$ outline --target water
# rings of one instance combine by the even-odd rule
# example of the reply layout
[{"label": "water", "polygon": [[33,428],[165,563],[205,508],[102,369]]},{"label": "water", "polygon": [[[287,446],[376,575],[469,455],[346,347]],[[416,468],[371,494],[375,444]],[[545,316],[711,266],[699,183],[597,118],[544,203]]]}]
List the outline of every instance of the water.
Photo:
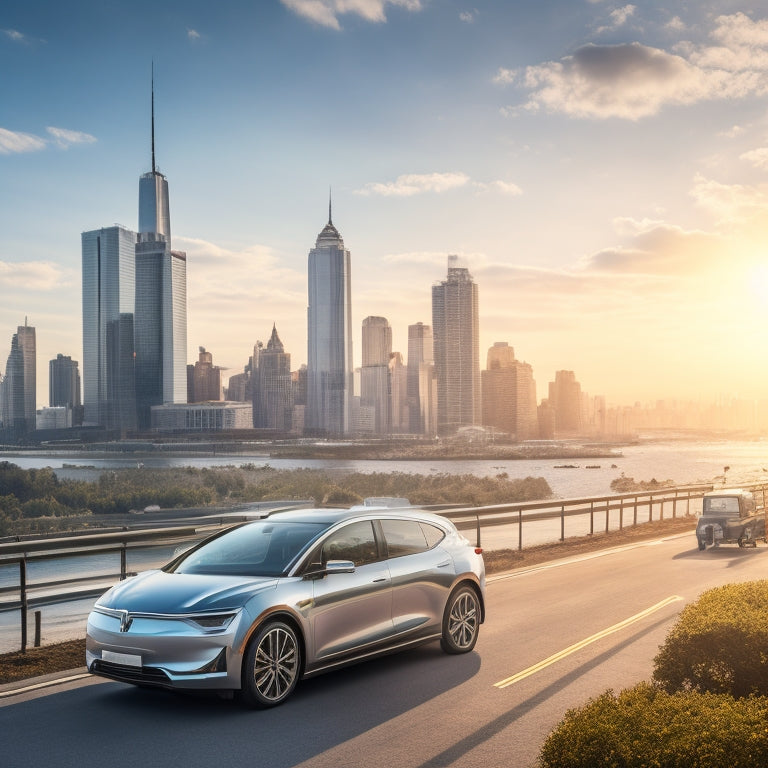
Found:
[{"label": "water", "polygon": [[[204,468],[251,465],[285,469],[312,468],[338,473],[379,472],[472,474],[481,477],[505,473],[511,478],[542,477],[546,479],[556,497],[565,498],[611,494],[610,482],[623,474],[638,481],[671,480],[677,485],[705,483],[722,484],[725,466],[731,467],[726,474],[728,485],[768,482],[768,440],[732,441],[711,439],[692,442],[674,441],[647,442],[621,448],[621,456],[605,459],[445,460],[358,460],[269,458],[262,455],[168,456],[143,456],[139,459],[128,454],[94,456],[84,452],[70,455],[35,453],[0,453],[0,460],[7,460],[25,469],[51,467],[63,479],[95,479],[105,470],[137,466],[138,461],[148,468],[191,467]],[[579,465],[574,469],[556,468],[564,464]]]}]

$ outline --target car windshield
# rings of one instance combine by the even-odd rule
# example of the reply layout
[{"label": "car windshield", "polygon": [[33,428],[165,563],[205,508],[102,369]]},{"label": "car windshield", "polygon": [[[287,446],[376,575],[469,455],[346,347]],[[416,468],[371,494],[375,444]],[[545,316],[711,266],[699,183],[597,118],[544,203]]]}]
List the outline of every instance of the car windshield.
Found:
[{"label": "car windshield", "polygon": [[260,576],[280,576],[303,550],[328,526],[324,523],[297,522],[264,520],[254,522],[231,530],[201,545],[167,566],[165,570],[173,573]]}]

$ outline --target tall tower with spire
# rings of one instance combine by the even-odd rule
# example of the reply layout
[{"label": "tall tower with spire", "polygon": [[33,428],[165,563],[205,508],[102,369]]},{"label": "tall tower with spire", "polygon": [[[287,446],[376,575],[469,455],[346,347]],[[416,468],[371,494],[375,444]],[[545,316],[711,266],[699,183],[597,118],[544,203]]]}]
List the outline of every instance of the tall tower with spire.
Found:
[{"label": "tall tower with spire", "polygon": [[308,336],[307,397],[305,417],[305,432],[318,435],[343,435],[350,431],[350,409],[353,390],[353,372],[351,318],[351,259],[340,234],[332,222],[332,201],[329,194],[329,221],[318,236],[315,246],[308,254]]},{"label": "tall tower with spire", "polygon": [[164,175],[158,171],[155,159],[154,75],[152,68],[151,111],[151,170],[139,178],[139,229],[136,247],[135,283],[136,287],[135,313],[136,397],[138,428],[143,431],[151,427],[151,406],[167,403],[186,403],[187,397],[186,360],[187,332],[186,309],[186,253],[171,250],[171,239],[168,184]]}]

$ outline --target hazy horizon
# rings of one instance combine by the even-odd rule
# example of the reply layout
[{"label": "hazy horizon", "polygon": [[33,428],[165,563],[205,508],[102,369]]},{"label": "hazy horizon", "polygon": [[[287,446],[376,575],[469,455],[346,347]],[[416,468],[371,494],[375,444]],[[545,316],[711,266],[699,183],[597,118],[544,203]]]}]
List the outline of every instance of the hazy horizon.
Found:
[{"label": "hazy horizon", "polygon": [[481,369],[489,346],[506,340],[533,369],[540,401],[558,369],[573,370],[584,391],[622,405],[659,399],[712,400],[725,394],[763,400],[768,366],[761,355],[768,313],[768,12],[727,0],[647,6],[597,0],[463,3],[450,0],[277,0],[225,3],[80,0],[75,7],[8,0],[0,14],[0,100],[0,370],[4,370],[13,332],[27,319],[37,330],[38,408],[48,403],[48,361],[63,353],[82,363],[80,233],[119,222],[134,230],[137,224],[138,178],[150,168],[150,66],[154,60],[157,165],[169,180],[173,247],[188,254],[188,363],[203,345],[228,375],[241,372],[257,340],[267,341],[274,322],[295,370],[306,361],[307,255],[327,220],[329,186],[333,192],[333,220],[351,253],[354,356],[359,366],[362,318],[384,315],[393,329],[393,347],[407,359],[407,326],[431,322],[431,285],[445,278],[448,254],[458,254],[479,286]]}]

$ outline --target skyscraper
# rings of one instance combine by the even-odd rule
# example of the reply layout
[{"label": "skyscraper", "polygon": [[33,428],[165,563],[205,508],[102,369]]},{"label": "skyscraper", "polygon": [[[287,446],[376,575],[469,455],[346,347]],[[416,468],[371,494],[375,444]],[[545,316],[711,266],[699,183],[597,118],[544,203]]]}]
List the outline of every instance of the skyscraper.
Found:
[{"label": "skyscraper", "polygon": [[256,370],[256,384],[254,388],[254,408],[253,419],[255,427],[287,432],[291,430],[293,402],[293,385],[290,367],[290,354],[284,351],[284,347],[273,324],[272,334],[265,348],[262,348],[258,357],[258,366]]},{"label": "skyscraper", "polygon": [[187,403],[195,403],[211,401],[217,401],[222,400],[221,367],[213,365],[212,354],[203,347],[199,347],[199,358],[197,362],[187,366]]},{"label": "skyscraper", "polygon": [[478,289],[467,268],[458,266],[458,257],[451,255],[448,259],[447,280],[432,286],[432,303],[435,369],[437,382],[438,433],[452,433],[462,426],[480,425],[481,420],[481,391],[479,355]]},{"label": "skyscraper", "polygon": [[3,418],[4,427],[11,430],[14,435],[19,437],[35,430],[36,398],[36,339],[35,328],[28,325],[25,318],[25,325],[17,327],[17,332],[12,336],[11,348],[7,362],[3,391],[4,395]]},{"label": "skyscraper", "polygon": [[151,406],[166,403],[185,403],[187,398],[186,355],[186,253],[171,250],[168,184],[164,175],[157,169],[155,160],[154,119],[154,87],[152,87],[151,133],[152,153],[152,170],[141,176],[139,186],[139,235],[135,249],[136,313],[134,324],[136,361],[136,393],[138,428],[144,430],[151,427]]},{"label": "skyscraper", "polygon": [[554,410],[555,418],[555,430],[557,435],[567,434],[571,435],[580,433],[583,426],[581,404],[581,387],[573,371],[562,370],[556,372],[555,381],[549,383],[549,402]]},{"label": "skyscraper", "polygon": [[134,355],[135,263],[136,233],[119,225],[82,233],[83,379],[84,424],[117,430],[122,434],[136,427],[135,402]]},{"label": "skyscraper", "polygon": [[350,252],[344,248],[343,240],[332,222],[330,201],[328,222],[317,238],[315,248],[310,250],[308,258],[308,334],[307,399],[305,417],[305,432],[322,435],[342,435],[350,431],[350,403],[353,387],[351,316],[351,267]]},{"label": "skyscraper", "polygon": [[70,413],[70,423],[79,425],[82,421],[81,392],[81,380],[77,361],[68,356],[58,354],[56,358],[49,361],[49,404],[51,408],[63,407],[68,409]]},{"label": "skyscraper", "polygon": [[434,428],[434,420],[430,418],[432,402],[432,388],[431,383],[433,378],[431,374],[434,364],[433,341],[432,327],[419,322],[408,326],[407,392],[409,415],[409,432],[416,434],[430,433]]},{"label": "skyscraper", "polygon": [[391,385],[389,371],[389,363],[392,350],[392,330],[385,317],[369,316],[362,321],[362,362],[360,386],[360,403],[362,407],[372,407],[374,411],[373,433],[383,435],[392,432],[391,395]]},{"label": "skyscraper", "polygon": [[481,372],[483,425],[495,427],[510,435],[519,442],[538,437],[538,422],[535,383],[531,365],[515,359],[514,349],[505,342],[497,342],[489,349],[487,357],[487,369]]}]

